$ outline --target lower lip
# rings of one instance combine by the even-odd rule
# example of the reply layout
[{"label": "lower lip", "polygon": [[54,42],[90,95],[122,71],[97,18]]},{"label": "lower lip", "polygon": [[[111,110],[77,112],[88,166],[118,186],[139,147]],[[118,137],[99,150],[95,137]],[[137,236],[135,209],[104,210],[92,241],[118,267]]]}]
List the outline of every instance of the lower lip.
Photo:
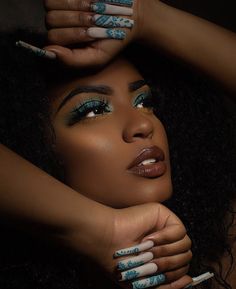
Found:
[{"label": "lower lip", "polygon": [[159,177],[165,174],[167,168],[165,163],[162,161],[157,161],[159,162],[147,165],[136,166],[132,168],[129,169],[129,171],[133,173],[142,177],[153,178]]}]

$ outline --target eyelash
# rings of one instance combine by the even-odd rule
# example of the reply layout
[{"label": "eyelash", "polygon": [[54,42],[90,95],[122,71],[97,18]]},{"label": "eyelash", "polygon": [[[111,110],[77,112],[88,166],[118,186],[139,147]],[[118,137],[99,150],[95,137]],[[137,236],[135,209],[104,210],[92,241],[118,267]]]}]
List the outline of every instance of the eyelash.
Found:
[{"label": "eyelash", "polygon": [[[147,108],[151,110],[154,110],[155,108],[155,101],[151,92],[152,91],[147,91],[149,92],[144,92],[140,94],[135,98],[133,102],[133,106],[137,106],[137,108]],[[138,105],[139,105],[141,104],[144,106],[142,107],[138,107]]]},{"label": "eyelash", "polygon": [[[70,113],[69,119],[68,119],[67,123],[70,127],[71,126],[80,121],[91,118],[96,118],[98,114],[99,115],[103,115],[103,114],[111,112],[112,110],[111,106],[107,100],[101,97],[100,99],[90,99],[78,104]],[[133,102],[133,106],[139,108],[147,108],[153,110],[155,106],[155,102],[154,101],[151,92],[143,92],[136,96]],[[94,112],[94,116],[89,116],[87,115],[92,112]],[[138,107],[138,105],[142,105],[140,104],[144,105],[142,107]]]},{"label": "eyelash", "polygon": [[92,112],[98,113],[96,114],[99,115],[106,113],[111,112],[111,108],[107,100],[102,98],[100,99],[93,99],[87,100],[79,104],[70,112],[70,116],[68,121],[68,125],[70,126],[80,121],[89,118],[93,118],[97,116],[87,117],[87,115]]}]

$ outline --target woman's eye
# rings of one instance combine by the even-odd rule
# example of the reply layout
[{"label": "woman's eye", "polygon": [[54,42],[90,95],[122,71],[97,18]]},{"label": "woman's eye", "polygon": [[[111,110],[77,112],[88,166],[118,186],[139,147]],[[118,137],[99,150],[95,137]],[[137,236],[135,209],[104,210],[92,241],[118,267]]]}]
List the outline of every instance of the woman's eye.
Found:
[{"label": "woman's eye", "polygon": [[151,93],[152,92],[145,92],[140,94],[135,98],[134,102],[134,106],[137,108],[146,108],[151,109],[151,110],[155,108],[155,102]]},{"label": "woman's eye", "polygon": [[97,117],[98,115],[102,115],[106,113],[111,112],[111,109],[107,101],[97,100],[89,100],[91,101],[86,101],[86,102],[78,106],[71,111],[67,124],[71,126],[72,125],[75,123],[85,119]]}]

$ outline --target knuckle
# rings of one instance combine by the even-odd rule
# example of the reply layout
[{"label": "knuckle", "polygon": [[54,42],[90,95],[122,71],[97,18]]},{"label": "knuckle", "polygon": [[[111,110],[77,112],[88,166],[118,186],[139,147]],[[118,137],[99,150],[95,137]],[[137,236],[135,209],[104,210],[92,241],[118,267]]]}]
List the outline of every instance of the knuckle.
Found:
[{"label": "knuckle", "polygon": [[170,261],[167,259],[163,259],[159,261],[157,265],[158,266],[158,270],[161,271],[167,271],[165,270],[171,266],[171,265]]},{"label": "knuckle", "polygon": [[48,31],[47,37],[49,42],[52,43],[57,43],[58,39],[58,33],[53,29],[52,29]]},{"label": "knuckle", "polygon": [[192,259],[193,255],[191,249],[190,251],[189,249],[188,254],[189,259]]},{"label": "knuckle", "polygon": [[157,248],[154,250],[154,255],[158,256],[156,257],[160,256],[164,256],[168,255],[168,251],[166,247],[165,246],[161,246]]},{"label": "knuckle", "polygon": [[45,19],[46,24],[50,27],[54,27],[53,26],[55,23],[55,17],[56,19],[54,11],[50,11],[48,12],[47,13]]},{"label": "knuckle", "polygon": [[79,12],[77,13],[76,22],[79,23],[80,26],[87,26],[91,24],[91,20],[92,16],[91,15],[86,13]]}]

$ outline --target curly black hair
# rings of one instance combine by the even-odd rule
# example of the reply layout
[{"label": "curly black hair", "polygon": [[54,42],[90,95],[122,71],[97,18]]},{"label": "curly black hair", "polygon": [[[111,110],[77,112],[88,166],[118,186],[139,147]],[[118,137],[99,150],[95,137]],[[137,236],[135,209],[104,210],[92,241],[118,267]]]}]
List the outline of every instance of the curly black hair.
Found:
[{"label": "curly black hair", "polygon": [[[236,160],[232,120],[224,106],[224,95],[219,89],[188,68],[149,51],[143,58],[145,52],[144,48],[138,49],[136,45],[135,49],[131,47],[126,56],[137,65],[146,78],[150,82],[157,100],[156,114],[164,124],[168,137],[170,149],[174,192],[173,197],[165,203],[182,219],[193,242],[193,260],[191,264],[190,273],[196,275],[212,269],[209,264],[217,262],[221,268],[221,258],[226,252],[233,263],[233,258],[228,238],[229,230],[232,226],[234,217],[233,203],[236,195],[235,158]],[[47,82],[54,70],[59,78],[65,75],[55,64],[47,60],[40,59],[27,51],[16,47],[14,42],[20,38],[39,46],[44,45],[44,38],[37,34],[21,33],[15,33],[11,35],[2,35],[0,43],[0,142],[5,145],[53,176],[63,181],[63,170],[52,148],[55,138],[52,126],[50,122],[50,101],[47,96]],[[0,288],[9,289],[17,288],[28,289],[34,288],[41,289],[80,289],[99,287],[90,280],[91,275],[88,269],[84,269],[82,258],[65,252],[14,229],[2,225],[1,229],[2,233],[0,251]],[[216,272],[216,277],[219,288],[231,288],[220,273]],[[105,289],[117,287],[108,280],[102,285]],[[201,288],[213,288],[211,282],[202,283]]]}]

